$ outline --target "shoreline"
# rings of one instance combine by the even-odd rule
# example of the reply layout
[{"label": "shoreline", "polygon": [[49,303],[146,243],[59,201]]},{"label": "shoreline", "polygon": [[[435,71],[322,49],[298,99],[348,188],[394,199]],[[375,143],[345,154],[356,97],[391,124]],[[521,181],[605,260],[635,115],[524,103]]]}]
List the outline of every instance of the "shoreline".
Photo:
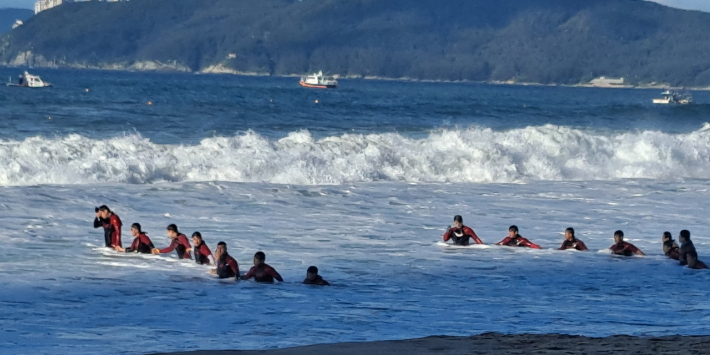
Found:
[{"label": "shoreline", "polygon": [[[300,78],[302,74],[273,75],[262,72],[241,72],[219,65],[213,65],[198,71],[193,71],[185,67],[169,63],[162,63],[158,61],[137,62],[129,65],[121,63],[98,65],[81,65],[77,64],[67,65],[41,65],[28,68],[30,69],[81,70],[125,72],[138,73],[144,72],[167,73],[177,73],[199,75],[227,75],[255,77]],[[593,85],[588,83],[568,84],[553,83],[517,82],[513,80],[501,81],[497,80],[489,81],[419,79],[404,77],[396,78],[362,75],[349,75],[341,76],[336,74],[332,76],[337,79],[406,82],[435,83],[466,83],[507,86],[542,87],[596,88],[605,89],[665,90],[675,88],[670,85],[657,84],[641,85]],[[14,65],[7,63],[0,63],[1,68],[17,68],[25,71],[28,67],[24,65]],[[706,87],[683,87],[683,90],[694,91],[710,91],[710,86]]]},{"label": "shoreline", "polygon": [[594,338],[582,336],[555,334],[529,334],[509,335],[497,333],[486,333],[469,337],[435,336],[415,339],[352,343],[335,343],[266,350],[205,350],[165,353],[150,353],[149,355],[293,355],[319,354],[340,355],[414,355],[435,354],[439,355],[480,354],[563,354],[567,355],[582,354],[606,354],[614,352],[633,353],[638,355],[667,354],[695,354],[706,353],[710,345],[710,336],[688,336],[674,335],[659,337],[642,337],[623,335],[618,335],[601,338]]}]

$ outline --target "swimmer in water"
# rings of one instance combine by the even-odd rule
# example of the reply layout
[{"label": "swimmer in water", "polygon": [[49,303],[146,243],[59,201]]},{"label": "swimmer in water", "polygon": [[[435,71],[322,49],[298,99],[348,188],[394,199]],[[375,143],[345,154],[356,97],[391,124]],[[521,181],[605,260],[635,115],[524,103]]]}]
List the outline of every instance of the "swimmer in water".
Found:
[{"label": "swimmer in water", "polygon": [[635,255],[640,255],[642,256],[646,254],[644,253],[632,244],[623,241],[624,235],[623,231],[617,230],[614,234],[614,238],[615,244],[609,248],[613,254],[620,255],[628,256]]},{"label": "swimmer in water", "polygon": [[283,282],[281,275],[273,268],[269,265],[265,263],[265,254],[260,251],[254,254],[254,266],[250,269],[248,273],[242,276],[242,280],[247,280],[253,277],[257,282],[268,283],[273,283],[275,279],[281,282]]},{"label": "swimmer in water", "polygon": [[674,241],[670,232],[667,231],[662,234],[662,241],[663,251],[666,256],[670,258],[675,260],[679,260],[680,256],[680,248],[676,242]]},{"label": "swimmer in water", "polygon": [[565,240],[561,246],[558,250],[574,249],[582,251],[588,250],[585,244],[580,240],[576,239],[574,229],[570,227],[565,230],[564,236]]},{"label": "swimmer in water", "polygon": [[454,217],[453,226],[450,226],[446,233],[443,236],[443,241],[446,242],[449,240],[452,240],[453,244],[456,245],[466,246],[470,244],[470,239],[473,239],[476,244],[483,244],[483,243],[473,230],[467,226],[463,225],[462,216],[456,215]]},{"label": "swimmer in water", "polygon": [[304,278],[303,284],[317,285],[322,286],[330,286],[330,284],[319,275],[318,274],[318,268],[315,266],[310,266],[307,270],[307,274],[305,280]]},{"label": "swimmer in water", "polygon": [[118,245],[114,245],[113,247],[116,251],[121,252],[131,253],[132,252],[146,254],[151,254],[152,250],[154,246],[152,242],[145,232],[143,232],[139,223],[134,223],[131,227],[131,233],[134,237],[134,240],[129,248],[123,248]]},{"label": "swimmer in water", "polygon": [[522,247],[527,247],[535,249],[541,249],[540,246],[531,242],[527,239],[518,234],[519,228],[515,225],[509,226],[509,235],[504,239],[495,245],[511,246]]},{"label": "swimmer in water", "polygon": [[681,265],[688,265],[689,268],[696,269],[706,269],[709,267],[703,262],[698,259],[698,255],[693,243],[690,239],[690,232],[687,230],[682,230],[679,236],[679,240],[681,243],[679,260]]},{"label": "swimmer in water", "polygon": [[189,251],[191,248],[190,244],[186,236],[178,231],[178,227],[174,224],[171,224],[166,227],[166,232],[167,236],[171,239],[171,244],[167,247],[163,249],[155,248],[152,250],[153,254],[159,254],[168,253],[175,250],[177,255],[179,259],[191,259],[191,255]]}]

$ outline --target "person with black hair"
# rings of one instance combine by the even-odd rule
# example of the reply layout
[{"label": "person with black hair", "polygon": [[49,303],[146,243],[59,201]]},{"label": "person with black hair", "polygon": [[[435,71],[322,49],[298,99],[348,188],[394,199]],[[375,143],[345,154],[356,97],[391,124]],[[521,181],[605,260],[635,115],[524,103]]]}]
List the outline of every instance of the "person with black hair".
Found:
[{"label": "person with black hair", "polygon": [[564,238],[565,239],[561,246],[558,250],[575,249],[580,251],[584,251],[588,250],[585,244],[580,240],[575,237],[575,233],[574,229],[570,227],[565,230]]},{"label": "person with black hair", "polygon": [[192,234],[193,248],[187,251],[194,251],[194,256],[196,263],[203,265],[215,265],[215,260],[209,248],[205,243],[200,232],[197,231]]},{"label": "person with black hair", "polygon": [[511,225],[509,228],[509,235],[501,241],[495,244],[498,245],[508,246],[523,247],[527,247],[535,249],[541,249],[540,246],[531,242],[527,239],[518,234],[519,230],[516,225]]},{"label": "person with black hair", "polygon": [[663,251],[666,256],[670,258],[675,260],[679,260],[680,256],[680,248],[676,242],[674,241],[670,232],[667,231],[662,234],[662,241]]},{"label": "person with black hair", "polygon": [[305,280],[304,278],[303,284],[315,285],[324,286],[330,286],[330,284],[319,275],[318,274],[318,268],[315,266],[310,266],[307,270],[307,274]]},{"label": "person with black hair", "polygon": [[695,269],[706,269],[709,267],[703,262],[698,259],[698,255],[693,243],[690,239],[690,232],[687,230],[681,230],[679,237],[679,241],[681,242],[680,251],[680,255],[679,259],[681,267],[682,266],[686,265],[690,268]]},{"label": "person with black hair", "polygon": [[186,236],[178,231],[178,227],[174,224],[171,224],[166,227],[166,232],[167,236],[171,239],[171,244],[167,247],[163,249],[153,248],[152,251],[153,254],[161,254],[168,253],[175,250],[177,255],[179,259],[191,259],[190,251],[191,247],[189,242]]},{"label": "person with black hair", "polygon": [[640,256],[646,255],[642,251],[632,244],[623,241],[624,237],[623,231],[617,230],[614,234],[614,238],[615,244],[610,247],[612,254],[619,255],[629,256],[634,255],[642,255]]},{"label": "person with black hair", "polygon": [[228,254],[227,249],[227,244],[221,240],[217,245],[215,252],[216,259],[216,263],[217,268],[212,270],[212,273],[217,275],[220,279],[224,278],[228,278],[235,277],[235,280],[239,280],[240,274],[238,264],[236,260]]},{"label": "person with black hair", "polygon": [[145,232],[143,232],[139,223],[134,223],[131,227],[131,234],[135,237],[130,247],[128,248],[123,248],[117,245],[114,245],[114,249],[119,252],[123,252],[130,253],[132,252],[146,254],[151,254],[152,250],[154,246],[152,242]]},{"label": "person with black hair", "polygon": [[94,221],[94,228],[104,227],[104,235],[105,247],[113,248],[115,246],[122,247],[121,232],[122,223],[118,215],[111,211],[105,204],[99,207],[95,207],[95,211],[96,217]]},{"label": "person with black hair", "polygon": [[242,280],[247,280],[253,277],[257,282],[268,283],[273,283],[275,279],[281,282],[283,282],[281,275],[273,268],[269,265],[265,263],[265,254],[260,251],[255,253],[253,263],[254,261],[254,266],[250,269],[248,273],[242,276]]},{"label": "person with black hair", "polygon": [[476,244],[484,244],[481,240],[471,228],[467,226],[463,225],[462,216],[456,215],[454,217],[453,226],[449,226],[448,230],[442,237],[444,242],[447,242],[448,240],[452,240],[453,244],[456,245],[466,246],[470,244],[470,239],[473,239]]}]

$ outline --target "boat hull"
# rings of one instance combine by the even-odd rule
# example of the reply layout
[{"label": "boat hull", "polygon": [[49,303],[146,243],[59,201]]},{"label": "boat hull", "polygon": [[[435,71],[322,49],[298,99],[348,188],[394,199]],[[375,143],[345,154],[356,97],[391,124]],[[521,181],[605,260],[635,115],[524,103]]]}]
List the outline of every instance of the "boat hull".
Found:
[{"label": "boat hull", "polygon": [[332,89],[337,88],[337,85],[328,85],[312,84],[306,83],[302,81],[299,82],[299,83],[302,87],[320,89]]}]

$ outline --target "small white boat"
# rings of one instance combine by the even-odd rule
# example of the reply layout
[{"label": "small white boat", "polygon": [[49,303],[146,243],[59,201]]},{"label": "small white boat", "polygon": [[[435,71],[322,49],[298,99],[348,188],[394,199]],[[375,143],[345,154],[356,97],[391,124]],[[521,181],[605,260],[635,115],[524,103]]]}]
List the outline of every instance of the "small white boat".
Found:
[{"label": "small white boat", "polygon": [[311,88],[327,89],[330,88],[337,88],[338,82],[331,76],[324,76],[321,70],[319,72],[301,78],[299,84],[304,87]]},{"label": "small white boat", "polygon": [[654,104],[691,104],[693,101],[691,95],[686,93],[682,94],[676,91],[670,90],[666,90],[661,94],[661,98],[652,99]]},{"label": "small white boat", "polygon": [[44,81],[38,76],[29,74],[26,70],[23,75],[20,75],[17,83],[9,82],[8,81],[7,86],[16,87],[22,87],[37,88],[50,87],[53,85]]}]

